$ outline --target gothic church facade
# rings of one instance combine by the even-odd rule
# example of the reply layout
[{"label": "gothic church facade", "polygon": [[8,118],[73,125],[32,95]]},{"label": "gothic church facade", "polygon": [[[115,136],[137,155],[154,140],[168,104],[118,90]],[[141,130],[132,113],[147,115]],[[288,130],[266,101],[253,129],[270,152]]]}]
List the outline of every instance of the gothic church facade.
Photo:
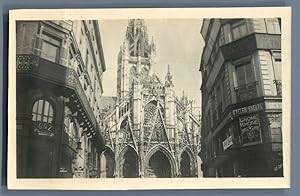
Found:
[{"label": "gothic church facade", "polygon": [[198,177],[198,173],[200,161],[198,154],[200,150],[200,118],[193,115],[191,102],[184,95],[180,98],[176,97],[169,66],[164,82],[153,73],[153,69],[156,51],[155,45],[153,41],[149,41],[147,30],[144,20],[134,19],[129,21],[125,38],[120,50],[118,57],[117,90],[117,97],[103,98],[103,105],[107,105],[107,108],[103,109],[104,119],[103,128],[103,132],[106,142],[106,149],[102,154],[100,158],[100,177],[104,178],[115,177],[123,177],[127,178],[134,177]]}]

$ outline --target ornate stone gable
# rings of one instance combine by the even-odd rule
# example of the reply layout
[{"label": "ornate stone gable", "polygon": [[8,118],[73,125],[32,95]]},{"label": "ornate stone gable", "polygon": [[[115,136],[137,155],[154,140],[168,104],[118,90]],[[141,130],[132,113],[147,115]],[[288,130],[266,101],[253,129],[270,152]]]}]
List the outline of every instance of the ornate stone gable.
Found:
[{"label": "ornate stone gable", "polygon": [[121,147],[122,147],[129,144],[133,145],[136,149],[137,146],[136,143],[136,139],[132,131],[132,125],[131,127],[130,117],[127,116],[122,122],[120,128],[119,132],[120,130]]}]

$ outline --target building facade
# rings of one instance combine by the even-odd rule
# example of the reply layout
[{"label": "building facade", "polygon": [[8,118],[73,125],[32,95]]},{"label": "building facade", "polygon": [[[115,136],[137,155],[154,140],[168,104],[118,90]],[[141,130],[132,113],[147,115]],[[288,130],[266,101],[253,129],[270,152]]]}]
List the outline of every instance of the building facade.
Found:
[{"label": "building facade", "polygon": [[246,177],[283,176],[282,137],[281,123],[282,119],[281,59],[281,21],[277,18],[267,18],[265,19],[204,19],[201,32],[205,42],[205,47],[203,51],[200,69],[202,76],[202,129],[201,133],[202,147],[200,155],[203,161],[202,168],[205,177]]},{"label": "building facade", "polygon": [[134,177],[194,177],[198,176],[199,146],[200,126],[199,119],[192,114],[192,109],[191,104],[184,95],[180,100],[175,95],[170,68],[167,72],[164,83],[153,73],[153,70],[156,50],[153,40],[149,41],[146,25],[143,20],[130,20],[127,29],[124,41],[120,49],[118,57],[117,88],[117,96],[103,99],[107,108],[103,109],[104,113],[104,125],[106,128],[103,134],[106,140],[106,150],[102,154],[100,162],[101,172],[100,177],[106,178],[113,177],[123,177],[127,178]]},{"label": "building facade", "polygon": [[105,148],[105,141],[101,133],[101,127],[100,98],[103,92],[102,83],[102,74],[106,70],[101,41],[98,22],[89,20],[81,21],[17,21],[16,54],[16,65],[17,73],[16,77],[17,131],[17,178],[47,178],[98,177],[100,154]]}]

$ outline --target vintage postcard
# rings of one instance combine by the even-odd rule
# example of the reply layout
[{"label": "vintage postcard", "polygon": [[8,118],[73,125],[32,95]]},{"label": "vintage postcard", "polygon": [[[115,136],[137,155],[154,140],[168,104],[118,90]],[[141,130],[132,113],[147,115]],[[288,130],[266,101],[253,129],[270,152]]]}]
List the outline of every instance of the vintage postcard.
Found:
[{"label": "vintage postcard", "polygon": [[291,55],[291,7],[260,7],[256,8],[212,8],[100,9],[10,10],[9,43],[8,189],[59,189],[90,190],[164,189],[290,188],[290,163]]}]

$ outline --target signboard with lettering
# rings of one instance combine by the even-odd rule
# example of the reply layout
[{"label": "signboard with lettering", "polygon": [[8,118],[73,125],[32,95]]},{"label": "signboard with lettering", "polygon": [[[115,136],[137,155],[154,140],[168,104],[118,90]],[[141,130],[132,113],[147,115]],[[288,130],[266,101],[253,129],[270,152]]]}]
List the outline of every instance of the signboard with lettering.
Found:
[{"label": "signboard with lettering", "polygon": [[261,130],[259,118],[257,115],[248,115],[250,116],[240,117],[239,119],[240,131],[241,129],[242,143],[244,145],[249,145],[254,144],[261,143]]},{"label": "signboard with lettering", "polygon": [[34,123],[34,132],[35,132],[39,135],[50,136],[50,137],[54,136],[53,127],[54,126],[50,123],[38,121]]},{"label": "signboard with lettering", "polygon": [[251,105],[236,109],[232,110],[232,113],[233,117],[246,114],[252,113],[256,112],[261,111],[265,108],[264,107],[263,103],[259,103],[257,104]]},{"label": "signboard with lettering", "polygon": [[233,145],[233,141],[232,136],[229,136],[228,138],[223,141],[223,149],[225,150],[229,148],[229,147]]}]

